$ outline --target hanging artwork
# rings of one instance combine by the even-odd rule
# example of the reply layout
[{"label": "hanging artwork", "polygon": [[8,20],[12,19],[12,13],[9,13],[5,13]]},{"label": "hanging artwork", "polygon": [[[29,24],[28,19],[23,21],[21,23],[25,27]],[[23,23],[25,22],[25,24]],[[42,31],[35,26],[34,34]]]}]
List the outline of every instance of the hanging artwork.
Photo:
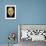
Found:
[{"label": "hanging artwork", "polygon": [[5,19],[16,19],[16,5],[6,5],[5,8]]}]

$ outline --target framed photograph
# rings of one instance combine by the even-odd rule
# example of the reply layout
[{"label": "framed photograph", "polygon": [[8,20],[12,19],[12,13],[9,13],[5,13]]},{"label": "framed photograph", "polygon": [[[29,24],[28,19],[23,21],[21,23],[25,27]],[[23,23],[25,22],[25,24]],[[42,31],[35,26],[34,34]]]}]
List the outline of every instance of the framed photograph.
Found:
[{"label": "framed photograph", "polygon": [[16,19],[16,5],[6,5],[5,8],[5,19]]}]

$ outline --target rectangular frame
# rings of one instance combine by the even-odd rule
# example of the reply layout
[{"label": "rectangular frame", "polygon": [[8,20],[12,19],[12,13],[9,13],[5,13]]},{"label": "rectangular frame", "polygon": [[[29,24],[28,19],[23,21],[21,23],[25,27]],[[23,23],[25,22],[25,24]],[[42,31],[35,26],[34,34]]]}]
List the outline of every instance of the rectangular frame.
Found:
[{"label": "rectangular frame", "polygon": [[[16,5],[6,5],[5,8],[5,19],[16,19]],[[7,7],[15,7],[15,17],[13,18],[7,18]]]}]

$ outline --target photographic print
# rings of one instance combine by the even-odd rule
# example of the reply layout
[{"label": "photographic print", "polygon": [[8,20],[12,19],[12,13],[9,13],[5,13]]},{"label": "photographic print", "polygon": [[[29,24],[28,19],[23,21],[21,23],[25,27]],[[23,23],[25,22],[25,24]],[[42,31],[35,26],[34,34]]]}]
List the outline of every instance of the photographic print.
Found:
[{"label": "photographic print", "polygon": [[6,5],[5,8],[5,19],[16,19],[16,5]]}]

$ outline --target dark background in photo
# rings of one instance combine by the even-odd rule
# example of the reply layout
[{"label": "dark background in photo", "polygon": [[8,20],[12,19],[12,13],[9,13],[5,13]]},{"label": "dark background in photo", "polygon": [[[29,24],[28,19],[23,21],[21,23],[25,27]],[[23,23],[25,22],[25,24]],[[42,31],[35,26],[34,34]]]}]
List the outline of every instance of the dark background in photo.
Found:
[{"label": "dark background in photo", "polygon": [[[7,7],[7,18],[14,18],[15,16],[15,7]],[[8,9],[10,8],[13,8],[14,13],[13,14],[11,17],[8,13]]]}]

